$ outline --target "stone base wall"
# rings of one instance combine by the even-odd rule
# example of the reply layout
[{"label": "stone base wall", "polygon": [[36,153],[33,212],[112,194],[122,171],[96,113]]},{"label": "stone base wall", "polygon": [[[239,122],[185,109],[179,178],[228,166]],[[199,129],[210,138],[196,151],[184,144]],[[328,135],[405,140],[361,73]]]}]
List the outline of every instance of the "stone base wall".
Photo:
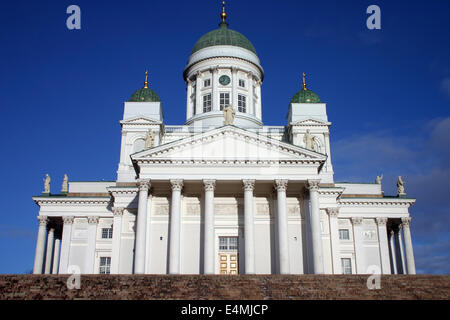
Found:
[{"label": "stone base wall", "polygon": [[381,288],[377,290],[368,290],[367,285],[368,275],[251,275],[229,276],[205,275],[81,275],[80,282],[81,288],[69,290],[66,285],[69,275],[0,275],[0,299],[143,299],[182,299],[191,300],[206,299],[243,300],[284,299],[398,299],[450,299],[450,276],[418,275],[383,275],[380,282]]}]

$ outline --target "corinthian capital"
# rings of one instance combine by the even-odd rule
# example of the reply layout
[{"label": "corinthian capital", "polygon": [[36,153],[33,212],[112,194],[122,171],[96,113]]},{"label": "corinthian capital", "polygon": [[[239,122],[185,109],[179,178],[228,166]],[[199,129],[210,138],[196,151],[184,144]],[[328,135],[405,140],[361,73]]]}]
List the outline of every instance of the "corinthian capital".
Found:
[{"label": "corinthian capital", "polygon": [[40,226],[46,226],[48,222],[48,217],[46,216],[37,216],[38,221]]},{"label": "corinthian capital", "polygon": [[319,187],[320,180],[316,179],[312,180],[308,180],[307,183],[307,188],[311,191],[318,191]]},{"label": "corinthian capital", "polygon": [[138,179],[137,182],[139,190],[140,191],[148,191],[150,187],[150,180],[148,179]]},{"label": "corinthian capital", "polygon": [[332,217],[337,217],[339,212],[339,208],[333,207],[331,207],[326,209],[329,216]]},{"label": "corinthian capital", "polygon": [[122,216],[124,211],[124,208],[122,207],[113,207],[112,209],[114,217],[115,216]]},{"label": "corinthian capital", "polygon": [[410,226],[411,218],[412,217],[408,217],[404,218],[401,218],[402,223],[403,227],[408,227]]},{"label": "corinthian capital", "polygon": [[182,179],[174,179],[170,180],[172,191],[181,191],[181,188],[182,190],[184,184]]},{"label": "corinthian capital", "polygon": [[361,225],[363,221],[363,218],[361,217],[353,217],[351,218],[353,225]]},{"label": "corinthian capital", "polygon": [[288,184],[288,180],[286,179],[278,179],[274,181],[274,186],[277,191],[284,191],[284,193],[287,189]]},{"label": "corinthian capital", "polygon": [[376,218],[376,221],[379,226],[385,226],[387,223],[387,218]]},{"label": "corinthian capital", "polygon": [[64,216],[63,219],[63,223],[66,224],[73,224],[74,220],[74,216]]},{"label": "corinthian capital", "polygon": [[99,220],[99,217],[97,216],[89,216],[88,218],[87,216],[88,222],[88,224],[98,224]]},{"label": "corinthian capital", "polygon": [[244,179],[243,182],[243,187],[244,191],[253,191],[255,186],[255,180]]},{"label": "corinthian capital", "polygon": [[209,179],[211,180],[203,180],[204,187],[205,191],[214,191],[216,183],[216,180],[215,180]]}]

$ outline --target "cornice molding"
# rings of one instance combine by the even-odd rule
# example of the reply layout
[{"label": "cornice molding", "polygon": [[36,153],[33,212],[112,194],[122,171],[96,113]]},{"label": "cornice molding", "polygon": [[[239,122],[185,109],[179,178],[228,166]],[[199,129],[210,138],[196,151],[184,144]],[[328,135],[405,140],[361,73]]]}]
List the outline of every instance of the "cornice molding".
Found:
[{"label": "cornice molding", "polygon": [[93,205],[104,206],[108,205],[111,201],[111,197],[88,198],[80,197],[61,197],[55,198],[50,197],[46,198],[32,198],[39,206],[44,205]]},{"label": "cornice molding", "polygon": [[383,198],[352,198],[354,199],[346,198],[338,198],[338,204],[342,206],[386,206],[409,207],[415,203],[416,199],[409,199],[391,198],[387,199]]}]

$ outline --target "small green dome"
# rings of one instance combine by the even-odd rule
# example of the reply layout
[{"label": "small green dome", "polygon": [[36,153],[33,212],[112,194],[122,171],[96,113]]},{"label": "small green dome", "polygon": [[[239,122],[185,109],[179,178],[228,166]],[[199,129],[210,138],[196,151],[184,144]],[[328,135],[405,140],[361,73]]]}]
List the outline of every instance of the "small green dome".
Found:
[{"label": "small green dome", "polygon": [[160,102],[161,100],[157,93],[151,89],[147,87],[148,88],[144,87],[140,89],[135,91],[132,95],[129,100],[129,102]]},{"label": "small green dome", "polygon": [[245,36],[238,32],[228,28],[228,24],[225,22],[219,23],[219,29],[216,29],[202,36],[195,44],[193,49],[191,53],[192,54],[204,48],[212,46],[227,45],[240,47],[248,50],[256,54],[256,51],[253,45]]},{"label": "small green dome", "polygon": [[290,102],[291,103],[321,103],[321,101],[318,95],[312,91],[307,89],[302,89],[296,93],[292,98]]}]

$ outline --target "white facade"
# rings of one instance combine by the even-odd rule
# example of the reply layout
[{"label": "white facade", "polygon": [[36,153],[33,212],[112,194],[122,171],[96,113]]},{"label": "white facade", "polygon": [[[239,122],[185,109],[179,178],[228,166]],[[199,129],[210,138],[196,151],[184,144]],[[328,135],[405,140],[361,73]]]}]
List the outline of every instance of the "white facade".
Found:
[{"label": "white facade", "polygon": [[[263,126],[261,90],[264,73],[257,55],[246,49],[230,45],[219,45],[204,48],[192,54],[184,71],[187,89],[186,120],[185,125],[165,125],[161,102],[124,102],[121,148],[116,182],[70,182],[68,192],[61,194],[44,194],[32,198],[40,207],[34,273],[68,273],[78,267],[82,273],[144,274],[219,274],[228,273],[251,274],[338,274],[346,272],[357,274],[373,273],[378,268],[383,274],[400,273],[415,274],[413,250],[411,240],[409,208],[416,200],[397,196],[385,197],[379,184],[338,183],[334,181],[330,142],[330,128],[325,103],[293,103],[289,106],[287,124],[280,126]],[[225,96],[237,112],[233,125],[223,125],[224,117],[221,109]],[[313,150],[306,149],[303,138],[308,130],[314,137]],[[153,146],[146,149],[146,134],[151,129],[154,135]],[[218,81],[224,74],[230,79],[229,83]]]}]

